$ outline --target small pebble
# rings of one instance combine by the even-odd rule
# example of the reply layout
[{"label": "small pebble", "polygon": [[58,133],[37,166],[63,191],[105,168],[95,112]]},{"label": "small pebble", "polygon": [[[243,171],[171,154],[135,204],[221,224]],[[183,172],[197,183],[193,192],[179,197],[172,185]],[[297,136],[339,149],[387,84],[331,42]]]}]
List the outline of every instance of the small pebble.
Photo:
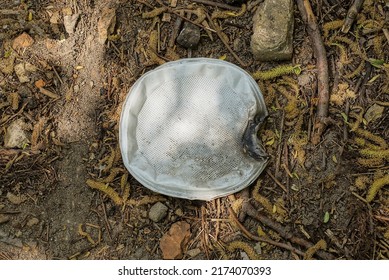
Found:
[{"label": "small pebble", "polygon": [[200,31],[199,27],[191,23],[187,22],[185,22],[183,27],[180,33],[177,38],[177,43],[186,48],[194,49],[198,46],[200,39]]},{"label": "small pebble", "polygon": [[163,204],[164,203],[158,202],[157,203],[153,205],[150,209],[149,214],[149,219],[153,220],[151,221],[157,222],[161,221],[164,217],[166,217],[168,211],[168,207]]}]

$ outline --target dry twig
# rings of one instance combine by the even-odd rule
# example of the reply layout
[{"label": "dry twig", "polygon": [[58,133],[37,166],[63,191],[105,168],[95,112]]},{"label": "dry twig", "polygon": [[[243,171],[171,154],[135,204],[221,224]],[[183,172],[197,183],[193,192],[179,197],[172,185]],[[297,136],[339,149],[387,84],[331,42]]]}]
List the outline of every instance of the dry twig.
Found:
[{"label": "dry twig", "polygon": [[[253,218],[276,231],[283,238],[288,240],[293,243],[300,245],[308,249],[315,245],[310,242],[301,238],[294,236],[289,230],[279,223],[274,221],[258,212],[251,203],[247,203],[246,210],[248,215]],[[335,257],[330,253],[321,250],[316,252],[318,256],[324,259],[335,259]]]},{"label": "dry twig", "polygon": [[346,17],[341,30],[344,33],[348,33],[348,32],[350,29],[357,16],[359,11],[361,8],[364,1],[365,0],[354,0],[353,4],[351,5],[349,9]]},{"label": "dry twig", "polygon": [[241,60],[239,56],[236,54],[225,40],[221,33],[221,31],[219,27],[212,21],[211,17],[207,14],[206,13],[207,18],[209,21],[209,23],[211,26],[216,32],[218,36],[222,42],[228,50],[231,53],[241,66],[246,67],[249,65],[247,64]]},{"label": "dry twig", "polygon": [[239,11],[241,9],[238,7],[232,6],[227,4],[221,3],[216,2],[207,0],[192,0],[192,2],[194,2],[217,7],[229,10]]},{"label": "dry twig", "polygon": [[238,219],[236,215],[231,207],[229,207],[230,218],[231,218],[235,225],[237,225],[244,235],[250,239],[260,242],[265,242],[272,245],[289,250],[299,255],[304,256],[305,253],[297,249],[290,245],[275,241],[269,238],[265,237],[257,236],[248,231],[244,226]]}]

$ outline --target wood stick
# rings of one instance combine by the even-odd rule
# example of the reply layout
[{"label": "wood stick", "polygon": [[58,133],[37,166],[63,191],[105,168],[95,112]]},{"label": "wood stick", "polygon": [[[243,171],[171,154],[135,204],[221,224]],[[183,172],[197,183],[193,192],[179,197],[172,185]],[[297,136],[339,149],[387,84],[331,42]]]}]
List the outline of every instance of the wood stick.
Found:
[{"label": "wood stick", "polygon": [[229,207],[230,218],[231,218],[233,222],[237,225],[244,235],[250,239],[260,242],[265,242],[272,245],[289,250],[299,255],[303,256],[306,254],[290,245],[275,241],[267,237],[263,237],[255,235],[248,231],[244,226],[238,219],[236,215],[231,207]]},{"label": "wood stick", "polygon": [[48,90],[42,87],[39,88],[39,89],[41,93],[53,99],[59,99],[60,97],[59,95]]},{"label": "wood stick", "polygon": [[309,0],[296,0],[300,13],[304,21],[307,25],[307,30],[313,45],[313,49],[316,59],[318,87],[318,100],[314,130],[312,137],[312,143],[315,145],[319,143],[322,134],[326,127],[326,121],[328,116],[329,102],[329,73],[325,47],[324,46],[316,19],[313,13]]},{"label": "wood stick", "polygon": [[[212,32],[216,32],[216,31],[210,28],[208,28],[205,26],[204,26],[201,24],[191,20],[182,15],[178,12],[171,8],[163,4],[163,2],[159,0],[156,0],[161,6],[166,7],[168,12],[173,14],[201,28],[205,30],[211,31]],[[137,0],[139,1],[141,0]]]},{"label": "wood stick", "polygon": [[365,0],[355,0],[348,10],[346,17],[341,30],[344,33],[348,33],[359,12],[361,8],[364,1]]},{"label": "wood stick", "polygon": [[226,42],[221,34],[220,28],[212,21],[211,17],[207,13],[206,15],[210,25],[216,32],[219,38],[228,50],[231,53],[241,66],[246,67],[249,65],[247,64],[241,60],[239,56],[235,53],[229,45],[228,42]]},{"label": "wood stick", "polygon": [[[288,229],[279,223],[259,213],[259,211],[249,202],[246,209],[248,215],[253,218],[276,231],[283,238],[288,240],[293,243],[300,245],[308,249],[315,245],[308,241],[298,237],[294,236],[292,232]],[[330,253],[321,250],[314,253],[318,256],[324,259],[335,259],[335,257]]]},{"label": "wood stick", "polygon": [[227,4],[215,2],[207,0],[192,0],[192,2],[200,3],[203,4],[207,5],[221,8],[229,10],[239,11],[241,9],[238,7],[232,6]]},{"label": "wood stick", "polygon": [[288,192],[287,188],[274,176],[267,168],[266,172],[276,184],[277,185],[284,191],[287,193],[288,193]]}]

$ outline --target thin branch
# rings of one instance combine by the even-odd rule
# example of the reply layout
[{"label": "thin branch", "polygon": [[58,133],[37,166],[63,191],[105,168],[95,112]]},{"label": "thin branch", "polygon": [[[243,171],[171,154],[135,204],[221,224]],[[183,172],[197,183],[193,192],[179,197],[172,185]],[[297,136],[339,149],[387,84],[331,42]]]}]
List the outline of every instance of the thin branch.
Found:
[{"label": "thin branch", "polygon": [[[176,11],[170,7],[166,6],[162,1],[158,0],[156,0],[158,4],[159,4],[163,7],[167,8],[167,10],[168,12],[173,14],[183,19],[184,20],[189,22],[205,30],[211,31],[212,32],[216,32],[216,31],[201,24],[191,20],[192,19],[187,18]],[[140,1],[142,0],[137,0]]]},{"label": "thin branch", "polygon": [[231,53],[241,66],[246,67],[249,65],[247,64],[241,60],[239,56],[236,54],[225,40],[221,33],[220,29],[212,20],[210,16],[206,13],[207,18],[209,21],[210,26],[215,30],[219,38],[228,50]]},{"label": "thin branch", "polygon": [[303,256],[306,254],[290,245],[275,241],[267,237],[265,237],[257,236],[248,231],[244,226],[238,219],[236,215],[231,207],[229,207],[230,218],[233,220],[234,224],[238,226],[242,233],[250,239],[260,242],[265,242],[272,245],[289,250],[299,255]]},{"label": "thin branch", "polygon": [[266,172],[273,180],[281,189],[287,193],[288,193],[288,191],[286,187],[268,170],[266,170]]},{"label": "thin branch", "polygon": [[[292,232],[288,229],[279,223],[274,221],[258,212],[251,203],[248,203],[246,210],[248,215],[253,218],[276,231],[281,237],[288,240],[293,243],[300,245],[308,249],[315,245],[308,241],[298,237],[294,236]],[[324,259],[335,259],[335,257],[330,253],[321,250],[316,252],[318,256]]]},{"label": "thin branch", "polygon": [[221,3],[216,2],[207,0],[192,0],[192,2],[200,3],[203,4],[207,5],[221,8],[229,10],[239,11],[241,9],[238,7],[232,6],[227,4]]}]

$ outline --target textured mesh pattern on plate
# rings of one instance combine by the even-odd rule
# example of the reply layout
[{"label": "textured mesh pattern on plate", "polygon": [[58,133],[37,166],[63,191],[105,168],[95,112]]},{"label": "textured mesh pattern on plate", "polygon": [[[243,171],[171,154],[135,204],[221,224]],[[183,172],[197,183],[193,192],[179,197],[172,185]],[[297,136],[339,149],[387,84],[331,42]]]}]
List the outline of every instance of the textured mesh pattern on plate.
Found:
[{"label": "textured mesh pattern on plate", "polygon": [[135,179],[151,190],[171,196],[183,198],[207,200],[226,195],[240,190],[252,183],[266,166],[266,161],[257,161],[243,153],[242,138],[248,121],[258,114],[265,118],[267,112],[262,95],[255,81],[245,72],[235,65],[221,60],[204,58],[196,58],[169,62],[145,74],[135,83],[126,98],[121,115],[119,135],[123,162]]},{"label": "textured mesh pattern on plate", "polygon": [[202,182],[211,181],[224,176],[237,169],[239,165],[245,159],[241,151],[241,137],[245,128],[248,115],[244,105],[236,92],[227,85],[216,81],[210,77],[198,76],[192,76],[166,82],[149,95],[138,116],[138,122],[136,132],[136,138],[139,150],[142,155],[158,174],[167,174],[172,176],[185,178],[190,183],[197,185]]}]

